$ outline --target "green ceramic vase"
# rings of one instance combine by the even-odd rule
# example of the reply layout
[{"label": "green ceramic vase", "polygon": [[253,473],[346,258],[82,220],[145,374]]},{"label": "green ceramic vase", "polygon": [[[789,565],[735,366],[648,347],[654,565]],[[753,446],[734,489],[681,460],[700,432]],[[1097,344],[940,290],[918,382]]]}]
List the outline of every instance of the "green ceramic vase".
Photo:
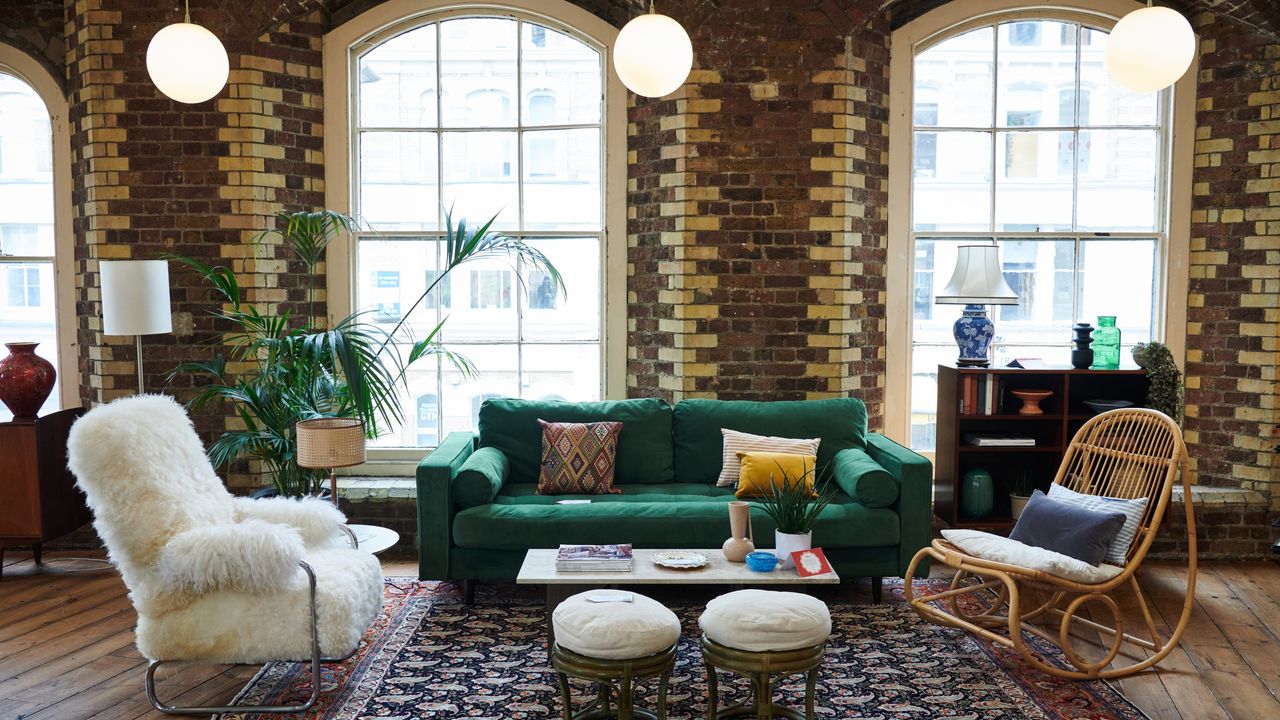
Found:
[{"label": "green ceramic vase", "polygon": [[967,472],[963,477],[960,492],[960,509],[963,516],[969,519],[984,519],[992,515],[994,504],[994,485],[992,476],[985,470],[978,467]]}]

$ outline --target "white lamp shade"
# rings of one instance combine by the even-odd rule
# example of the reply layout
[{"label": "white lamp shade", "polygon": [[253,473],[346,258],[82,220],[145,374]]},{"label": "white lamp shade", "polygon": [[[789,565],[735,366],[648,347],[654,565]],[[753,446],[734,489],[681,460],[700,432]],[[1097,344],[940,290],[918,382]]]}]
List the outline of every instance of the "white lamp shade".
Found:
[{"label": "white lamp shade", "polygon": [[672,93],[686,81],[692,65],[693,53],[689,35],[678,22],[665,15],[650,13],[636,17],[624,26],[615,42],[613,59],[615,69],[624,85],[636,94],[647,97],[660,97]]},{"label": "white lamp shade", "polygon": [[148,45],[146,60],[148,72],[153,82],[162,93],[176,101],[192,104],[206,101],[218,94],[228,81],[229,63],[226,50],[214,34],[202,26],[185,22],[168,25],[157,32]]},{"label": "white lamp shade", "polygon": [[103,318],[103,332],[107,335],[142,335],[172,332],[168,264],[163,260],[131,260],[127,261],[99,261]]},{"label": "white lamp shade", "polygon": [[1194,57],[1196,45],[1195,35],[1189,23],[1183,15],[1172,9],[1164,7],[1147,7],[1133,11],[1121,19],[1110,32],[1105,57],[1105,63],[1111,79],[1134,92],[1147,93],[1158,91],[1175,83],[1189,68]]},{"label": "white lamp shade", "polygon": [[946,304],[1016,305],[1019,301],[1017,294],[1010,288],[1001,272],[997,247],[993,245],[960,246],[954,272],[946,287],[935,297],[935,303]]}]

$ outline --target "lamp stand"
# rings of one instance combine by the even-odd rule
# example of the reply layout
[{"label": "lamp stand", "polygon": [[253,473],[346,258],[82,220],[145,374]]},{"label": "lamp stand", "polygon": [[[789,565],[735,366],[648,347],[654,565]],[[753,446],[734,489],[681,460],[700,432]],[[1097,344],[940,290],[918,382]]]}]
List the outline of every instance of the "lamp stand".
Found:
[{"label": "lamp stand", "polygon": [[136,364],[138,387],[138,395],[144,394],[144,375],[142,351],[142,335],[135,335],[136,349]]},{"label": "lamp stand", "polygon": [[959,348],[959,356],[956,362],[958,367],[989,367],[988,351],[991,341],[994,337],[994,324],[988,316],[986,306],[981,304],[966,304],[960,318],[953,325],[953,336]]},{"label": "lamp stand", "polygon": [[331,468],[330,473],[330,486],[331,500],[336,508],[339,507],[336,476],[336,469]]}]

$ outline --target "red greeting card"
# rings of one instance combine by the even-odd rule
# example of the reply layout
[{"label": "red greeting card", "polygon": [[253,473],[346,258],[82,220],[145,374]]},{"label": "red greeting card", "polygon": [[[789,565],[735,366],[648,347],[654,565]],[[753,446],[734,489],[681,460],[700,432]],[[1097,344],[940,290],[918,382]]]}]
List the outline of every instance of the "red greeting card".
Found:
[{"label": "red greeting card", "polygon": [[807,577],[834,572],[821,547],[807,550],[800,550],[791,553],[791,558],[800,577]]}]

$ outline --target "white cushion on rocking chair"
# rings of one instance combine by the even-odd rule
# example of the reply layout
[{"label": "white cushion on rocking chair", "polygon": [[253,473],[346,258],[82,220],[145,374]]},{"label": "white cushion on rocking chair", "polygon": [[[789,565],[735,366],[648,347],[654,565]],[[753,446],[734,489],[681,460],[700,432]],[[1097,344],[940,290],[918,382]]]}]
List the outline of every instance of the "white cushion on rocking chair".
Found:
[{"label": "white cushion on rocking chair", "polygon": [[1124,568],[1104,563],[1096,567],[1069,556],[982,531],[961,529],[946,529],[942,531],[943,537],[966,553],[978,558],[1044,572],[1065,579],[1086,584],[1099,584],[1112,579],[1121,573]]}]

